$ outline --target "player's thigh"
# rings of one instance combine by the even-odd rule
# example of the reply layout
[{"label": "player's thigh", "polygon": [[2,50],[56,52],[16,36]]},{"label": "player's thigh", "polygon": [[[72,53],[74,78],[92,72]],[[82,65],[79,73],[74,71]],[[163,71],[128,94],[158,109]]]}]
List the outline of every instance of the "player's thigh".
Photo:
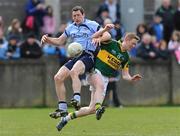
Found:
[{"label": "player's thigh", "polygon": [[63,66],[62,66],[56,74],[55,77],[56,78],[63,80],[65,79],[69,76],[70,72],[70,71],[67,67]]},{"label": "player's thigh", "polygon": [[85,67],[84,63],[80,60],[78,60],[74,65],[71,70],[72,71],[74,72],[72,73],[77,73],[79,76],[79,74],[83,74],[85,71]]},{"label": "player's thigh", "polygon": [[102,75],[100,71],[96,69],[95,71],[96,72],[90,75],[92,76],[89,76],[90,89],[92,90],[94,90],[90,88],[94,88],[95,90],[99,89],[97,90],[102,90],[104,92],[104,96],[105,94],[107,89],[108,81],[109,83],[109,78],[105,76]]},{"label": "player's thigh", "polygon": [[96,88],[99,87],[103,87],[104,86],[104,82],[102,77],[101,74],[97,73],[93,73],[95,74],[92,74],[90,78],[91,78],[90,81],[91,81],[91,85]]},{"label": "player's thigh", "polygon": [[85,54],[78,59],[81,61],[82,61],[85,67],[85,72],[90,72],[94,66],[94,57],[92,55],[88,54]]}]

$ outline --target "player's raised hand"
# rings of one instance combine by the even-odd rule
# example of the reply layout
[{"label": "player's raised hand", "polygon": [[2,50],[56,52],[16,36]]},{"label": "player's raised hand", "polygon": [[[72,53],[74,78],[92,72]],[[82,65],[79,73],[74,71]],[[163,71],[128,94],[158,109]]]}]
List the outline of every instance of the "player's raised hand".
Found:
[{"label": "player's raised hand", "polygon": [[130,80],[134,81],[138,81],[141,80],[142,76],[139,74],[137,74],[131,77],[133,78]]},{"label": "player's raised hand", "polygon": [[113,25],[115,24],[106,24],[104,28],[107,32],[108,31],[116,26]]},{"label": "player's raised hand", "polygon": [[48,42],[48,35],[46,34],[47,35],[43,35],[41,39],[41,46],[42,46],[46,43]]},{"label": "player's raised hand", "polygon": [[101,42],[101,38],[100,37],[98,38],[94,38],[92,39],[92,43],[96,45],[96,46],[100,46]]}]

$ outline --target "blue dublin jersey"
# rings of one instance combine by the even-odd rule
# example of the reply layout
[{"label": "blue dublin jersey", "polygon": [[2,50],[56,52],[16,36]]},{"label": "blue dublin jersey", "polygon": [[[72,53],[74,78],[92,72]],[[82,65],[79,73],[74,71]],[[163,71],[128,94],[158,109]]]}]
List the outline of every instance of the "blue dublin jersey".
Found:
[{"label": "blue dublin jersey", "polygon": [[83,23],[82,23],[78,25],[73,22],[72,24],[68,25],[63,34],[70,38],[73,42],[75,42],[80,43],[83,47],[84,50],[88,50],[95,51],[96,47],[96,46],[92,44],[92,35],[100,29],[100,25],[97,22],[86,19],[84,19]]}]

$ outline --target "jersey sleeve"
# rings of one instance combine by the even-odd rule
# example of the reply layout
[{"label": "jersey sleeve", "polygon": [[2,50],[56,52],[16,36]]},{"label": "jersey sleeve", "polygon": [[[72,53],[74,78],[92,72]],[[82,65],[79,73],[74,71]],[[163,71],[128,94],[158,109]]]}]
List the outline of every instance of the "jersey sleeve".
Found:
[{"label": "jersey sleeve", "polygon": [[70,35],[71,27],[71,25],[68,25],[65,29],[64,33],[63,34],[67,37],[71,36]]},{"label": "jersey sleeve", "polygon": [[91,21],[91,29],[95,32],[96,32],[102,27],[95,21]]}]

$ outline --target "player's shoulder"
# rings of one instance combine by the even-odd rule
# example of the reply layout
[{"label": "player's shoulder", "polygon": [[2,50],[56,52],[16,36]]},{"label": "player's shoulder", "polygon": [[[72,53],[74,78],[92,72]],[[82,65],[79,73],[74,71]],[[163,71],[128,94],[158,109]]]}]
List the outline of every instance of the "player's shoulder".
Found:
[{"label": "player's shoulder", "polygon": [[112,39],[110,40],[111,44],[113,44],[115,46],[119,46],[121,43],[118,41],[114,39]]},{"label": "player's shoulder", "polygon": [[66,28],[73,28],[74,26],[74,22],[73,22],[69,24],[68,24]]},{"label": "player's shoulder", "polygon": [[100,25],[95,21],[87,19],[85,19],[85,23],[89,25]]}]

